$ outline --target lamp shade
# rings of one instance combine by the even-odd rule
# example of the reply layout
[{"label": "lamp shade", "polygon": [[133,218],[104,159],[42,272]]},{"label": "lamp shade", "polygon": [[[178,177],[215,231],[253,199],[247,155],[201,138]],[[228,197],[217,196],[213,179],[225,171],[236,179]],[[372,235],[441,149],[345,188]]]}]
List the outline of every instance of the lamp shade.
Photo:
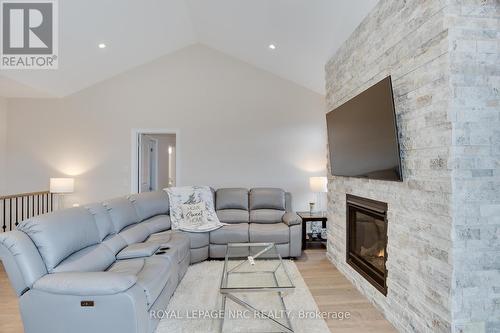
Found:
[{"label": "lamp shade", "polygon": [[310,190],[313,192],[327,192],[327,177],[310,177],[309,183],[310,185]]},{"label": "lamp shade", "polygon": [[73,193],[74,191],[74,179],[72,178],[50,178],[50,192],[53,193],[60,194],[69,193]]}]

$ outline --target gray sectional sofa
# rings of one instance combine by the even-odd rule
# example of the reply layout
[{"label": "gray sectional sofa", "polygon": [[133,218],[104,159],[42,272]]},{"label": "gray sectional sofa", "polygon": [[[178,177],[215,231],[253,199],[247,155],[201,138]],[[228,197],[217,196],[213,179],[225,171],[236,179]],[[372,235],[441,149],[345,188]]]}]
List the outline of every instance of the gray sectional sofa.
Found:
[{"label": "gray sectional sofa", "polygon": [[228,188],[214,191],[216,210],[220,220],[228,225],[209,233],[189,233],[171,230],[170,223],[168,195],[162,191],[138,194],[76,208],[67,209],[35,217],[21,223],[15,231],[0,234],[0,257],[13,287],[18,296],[25,332],[30,333],[103,332],[138,333],[153,332],[159,321],[151,316],[149,311],[166,309],[169,300],[190,264],[213,258],[224,258],[227,243],[238,242],[275,242],[282,257],[296,257],[301,255],[301,227],[299,218],[291,209],[291,196],[280,189],[262,188],[249,190]]}]

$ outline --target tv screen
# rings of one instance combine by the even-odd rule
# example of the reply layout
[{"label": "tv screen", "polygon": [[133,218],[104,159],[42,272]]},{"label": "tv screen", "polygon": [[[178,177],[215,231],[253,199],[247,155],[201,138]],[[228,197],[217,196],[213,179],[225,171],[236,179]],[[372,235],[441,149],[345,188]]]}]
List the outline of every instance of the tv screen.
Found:
[{"label": "tv screen", "polygon": [[400,153],[397,126],[395,116],[391,77],[389,76],[344,104],[328,113],[327,118],[328,137],[331,171],[332,175],[396,181],[402,181]]}]

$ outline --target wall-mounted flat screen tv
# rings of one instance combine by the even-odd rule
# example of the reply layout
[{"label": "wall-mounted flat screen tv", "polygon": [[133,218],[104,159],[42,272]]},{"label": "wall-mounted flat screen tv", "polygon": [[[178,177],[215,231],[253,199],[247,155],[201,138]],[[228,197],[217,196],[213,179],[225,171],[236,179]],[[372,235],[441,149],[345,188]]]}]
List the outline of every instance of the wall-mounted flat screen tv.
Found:
[{"label": "wall-mounted flat screen tv", "polygon": [[341,176],[396,181],[402,181],[401,164],[397,125],[395,113],[391,78],[390,76],[373,86],[327,114],[328,139],[331,171],[332,175]]}]

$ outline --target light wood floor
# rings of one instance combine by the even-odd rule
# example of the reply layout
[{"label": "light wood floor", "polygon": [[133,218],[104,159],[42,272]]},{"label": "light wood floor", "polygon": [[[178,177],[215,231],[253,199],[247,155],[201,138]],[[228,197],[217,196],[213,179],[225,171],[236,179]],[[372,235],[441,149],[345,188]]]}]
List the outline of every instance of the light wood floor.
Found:
[{"label": "light wood floor", "polygon": [[3,266],[0,261],[0,333],[23,333],[23,328],[19,311],[17,297],[14,292],[9,282],[6,274],[4,270]]},{"label": "light wood floor", "polygon": [[349,312],[351,315],[350,319],[336,320],[331,319],[327,320],[327,324],[331,332],[338,333],[386,333],[397,332],[393,327],[382,315],[336,268],[326,257],[326,251],[323,249],[309,249],[303,252],[302,257],[297,260],[296,264],[312,294],[318,306],[320,311],[329,312]]},{"label": "light wood floor", "polygon": [[[348,312],[352,315],[350,319],[338,320],[328,319],[327,323],[332,333],[357,333],[361,332],[382,333],[396,332],[384,318],[327,259],[324,250],[309,249],[305,251],[302,257],[295,262],[321,311],[330,312]],[[18,308],[17,298],[8,281],[2,265],[0,265],[0,333],[22,333],[23,329]]]}]

